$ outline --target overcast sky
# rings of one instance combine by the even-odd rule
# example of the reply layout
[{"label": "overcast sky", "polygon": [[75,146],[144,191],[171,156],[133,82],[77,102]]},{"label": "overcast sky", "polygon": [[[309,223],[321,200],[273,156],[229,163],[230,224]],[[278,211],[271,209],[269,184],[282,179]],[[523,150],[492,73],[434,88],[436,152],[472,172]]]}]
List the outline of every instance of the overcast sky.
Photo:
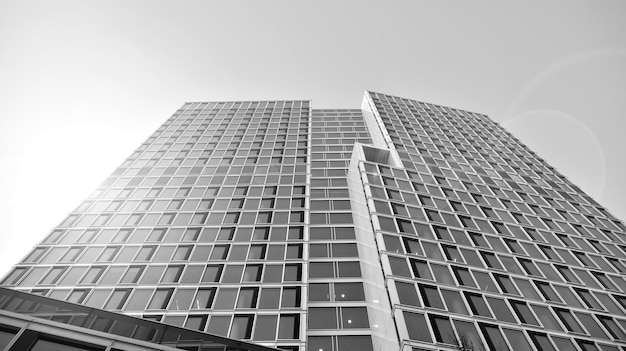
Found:
[{"label": "overcast sky", "polygon": [[620,1],[438,1],[92,1],[19,1],[0,1],[0,276],[22,257],[89,194],[164,121],[185,101],[280,99],[312,99],[314,108],[358,108],[365,89],[489,114],[619,218],[626,219],[626,137],[626,1]]}]

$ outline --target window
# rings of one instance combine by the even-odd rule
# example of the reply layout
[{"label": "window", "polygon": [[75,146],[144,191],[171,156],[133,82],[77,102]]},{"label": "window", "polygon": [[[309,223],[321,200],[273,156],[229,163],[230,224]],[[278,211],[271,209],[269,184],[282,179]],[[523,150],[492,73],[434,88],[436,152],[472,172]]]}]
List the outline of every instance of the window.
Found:
[{"label": "window", "polygon": [[66,301],[79,304],[82,304],[89,292],[89,290],[73,290],[67,298]]},{"label": "window", "polygon": [[256,282],[261,281],[261,277],[263,269],[263,265],[246,265],[244,272],[243,279],[244,282]]},{"label": "window", "polygon": [[419,307],[422,307],[418,297],[417,292],[414,285],[412,284],[396,281],[395,280],[396,291],[397,291],[400,303],[403,304]]},{"label": "window", "polygon": [[409,334],[409,338],[413,340],[422,341],[432,343],[431,336],[424,315],[420,313],[415,313],[404,311],[404,318],[407,328]]},{"label": "window", "polygon": [[368,328],[369,326],[367,311],[366,307],[343,307],[340,309],[341,313],[341,327],[345,329],[358,328]]},{"label": "window", "polygon": [[236,339],[249,339],[251,338],[254,315],[235,315],[233,319],[232,325],[229,337]]},{"label": "window", "polygon": [[105,267],[91,267],[82,279],[80,283],[83,284],[95,284],[100,278],[105,269]]},{"label": "window", "polygon": [[191,309],[210,309],[212,305],[215,294],[216,288],[202,288],[198,290],[194,300],[193,299]]},{"label": "window", "polygon": [[335,301],[365,301],[364,291],[362,283],[335,283],[334,286],[335,297]]},{"label": "window", "polygon": [[51,339],[37,339],[29,350],[32,351],[95,351],[104,350],[103,347],[94,346],[82,343],[80,344],[76,344],[69,340]]},{"label": "window", "polygon": [[468,313],[462,298],[459,292],[443,289],[441,289],[441,292],[445,301],[449,311],[453,312],[467,315]]},{"label": "window", "polygon": [[300,287],[284,287],[282,293],[281,308],[293,308],[300,307],[300,299],[301,301],[300,292]]},{"label": "window", "polygon": [[182,273],[183,267],[184,266],[170,266],[166,268],[165,273],[162,278],[161,281],[163,283],[177,283],[180,278]]},{"label": "window", "polygon": [[0,327],[0,348],[4,349],[12,340],[17,333],[18,330],[9,329],[9,328],[2,327],[1,329]]},{"label": "window", "polygon": [[535,281],[535,283],[537,287],[543,296],[547,301],[560,302],[562,302],[561,301],[556,293],[552,287],[547,283]]},{"label": "window", "polygon": [[313,308],[309,308],[309,318],[308,327],[311,329],[337,329],[337,312],[335,307],[317,307]]},{"label": "window", "polygon": [[491,317],[491,314],[484,300],[483,299],[482,295],[470,293],[466,292],[465,295],[473,314],[487,317]]},{"label": "window", "polygon": [[487,324],[479,323],[480,327],[491,350],[506,351],[510,350],[498,327],[495,325],[491,325]]},{"label": "window", "polygon": [[113,261],[113,260],[119,251],[120,249],[119,245],[114,247],[106,247],[98,259],[98,261],[105,262],[109,262]]},{"label": "window", "polygon": [[503,293],[513,294],[518,295],[518,292],[510,278],[507,276],[498,274],[494,274],[496,281],[501,289]]},{"label": "window", "polygon": [[444,309],[443,303],[436,287],[432,286],[424,285],[420,285],[419,290],[425,305],[429,307]]},{"label": "window", "polygon": [[278,339],[295,339],[299,338],[299,319],[300,315],[281,314],[279,320],[279,324]]},{"label": "window", "polygon": [[[78,256],[79,256],[83,249],[82,247],[72,247],[67,251],[59,261],[60,262],[74,262]],[[38,248],[24,261],[29,262],[36,262],[41,256],[46,249]]]},{"label": "window", "polygon": [[302,269],[300,264],[285,264],[284,271],[284,281],[301,281],[301,279]]},{"label": "window", "polygon": [[55,284],[60,280],[58,279],[62,276],[66,269],[66,267],[53,267],[48,273],[39,283],[40,284]]},{"label": "window", "polygon": [[589,308],[591,308],[599,310],[603,310],[603,309],[599,303],[592,294],[588,290],[580,289],[574,289],[581,299],[586,305]]},{"label": "window", "polygon": [[130,266],[124,275],[121,281],[121,283],[129,284],[136,283],[138,282],[145,268],[145,266]]},{"label": "window", "polygon": [[556,351],[550,342],[546,334],[544,334],[533,332],[529,332],[530,337],[533,342],[538,349],[544,351]]},{"label": "window", "polygon": [[277,316],[269,315],[270,316],[262,315],[258,315],[255,330],[254,336],[254,340],[259,341],[267,340],[268,341],[272,341],[276,339]]},{"label": "window", "polygon": [[504,299],[497,298],[488,296],[485,297],[490,306],[493,313],[498,321],[504,321],[512,323],[517,323],[510,310]]},{"label": "window", "polygon": [[[415,276],[415,277],[429,280],[433,280],[430,271],[426,262],[427,261],[416,260],[410,259],[412,269]],[[404,263],[404,266],[406,266],[406,263]]]},{"label": "window", "polygon": [[510,301],[513,309],[522,323],[524,323],[538,326],[539,324],[535,318],[531,311],[525,302],[519,301]]},{"label": "window", "polygon": [[185,324],[185,328],[197,330],[204,331],[205,326],[208,318],[208,316],[204,315],[196,316],[198,315],[188,316],[186,323]]},{"label": "window", "polygon": [[104,309],[110,310],[113,309],[121,309],[124,304],[128,298],[130,294],[131,290],[127,289],[122,289],[118,290],[115,290],[104,307]]},{"label": "window", "polygon": [[434,334],[437,342],[441,342],[451,344],[456,344],[456,338],[450,322],[449,318],[441,316],[434,315],[430,315],[430,319]]},{"label": "window", "polygon": [[611,317],[605,316],[598,316],[598,318],[607,331],[611,334],[611,336],[617,340],[626,340],[626,333],[623,332],[618,325]]},{"label": "window", "polygon": [[539,319],[545,328],[547,329],[559,331],[563,331],[561,327],[558,324],[556,320],[553,315],[547,307],[535,305],[530,305]]},{"label": "window", "polygon": [[173,289],[157,289],[152,298],[148,306],[148,309],[165,309],[167,306],[172,295]]},{"label": "window", "polygon": [[237,302],[237,308],[255,308],[256,306],[258,295],[258,288],[241,288],[239,294],[239,298]]}]

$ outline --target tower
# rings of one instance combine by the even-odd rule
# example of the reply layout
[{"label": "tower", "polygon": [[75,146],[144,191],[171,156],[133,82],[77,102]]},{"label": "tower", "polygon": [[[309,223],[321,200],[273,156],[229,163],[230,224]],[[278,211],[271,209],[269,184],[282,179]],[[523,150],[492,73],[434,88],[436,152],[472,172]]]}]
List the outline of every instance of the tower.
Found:
[{"label": "tower", "polygon": [[[618,350],[626,348],[626,281],[626,227],[506,131],[484,115],[366,91],[361,109],[311,109],[309,101],[254,101],[186,103],[105,180],[103,184],[4,277],[0,294],[0,330],[11,347],[43,341],[93,349],[112,347],[167,349],[171,346],[196,351],[205,347],[276,348],[298,350],[455,350]],[[51,330],[66,334],[60,341],[51,337]]]}]

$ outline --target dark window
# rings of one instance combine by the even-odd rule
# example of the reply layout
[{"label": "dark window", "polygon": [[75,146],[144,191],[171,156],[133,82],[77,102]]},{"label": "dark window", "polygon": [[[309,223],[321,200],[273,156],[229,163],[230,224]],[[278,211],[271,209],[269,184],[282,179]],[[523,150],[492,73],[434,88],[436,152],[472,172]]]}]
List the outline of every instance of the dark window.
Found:
[{"label": "dark window", "polygon": [[441,316],[430,315],[430,319],[434,334],[437,341],[450,344],[456,344],[456,338],[450,322],[449,318]]},{"label": "dark window", "polygon": [[279,324],[278,339],[295,339],[299,338],[299,319],[300,315],[295,315],[281,314],[279,320]]},{"label": "dark window", "polygon": [[537,321],[529,308],[525,302],[517,301],[511,301],[511,304],[518,317],[522,323],[530,324],[535,325],[540,325]]},{"label": "dark window", "polygon": [[404,311],[404,317],[407,328],[409,334],[409,338],[413,340],[422,341],[431,343],[432,341],[430,333],[424,315],[420,313],[415,313]]},{"label": "dark window", "polygon": [[435,308],[444,309],[443,303],[438,291],[436,287],[424,285],[420,285],[419,288],[423,301],[426,306]]},{"label": "dark window", "polygon": [[151,300],[150,304],[148,305],[148,309],[165,309],[167,306],[172,295],[173,289],[157,289]]},{"label": "dark window", "polygon": [[470,308],[475,315],[483,316],[487,317],[491,317],[491,314],[482,296],[478,294],[468,293],[466,291],[465,295],[469,304]]}]

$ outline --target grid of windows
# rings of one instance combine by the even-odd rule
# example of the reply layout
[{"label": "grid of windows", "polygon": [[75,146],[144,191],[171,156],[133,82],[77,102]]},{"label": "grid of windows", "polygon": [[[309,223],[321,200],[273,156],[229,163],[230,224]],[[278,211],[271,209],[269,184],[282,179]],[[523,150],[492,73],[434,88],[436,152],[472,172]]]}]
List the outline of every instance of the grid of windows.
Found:
[{"label": "grid of windows", "polygon": [[[365,301],[364,289],[354,228],[346,175],[355,142],[371,143],[361,110],[329,110],[313,110],[312,116],[311,187],[309,255],[309,279],[308,338],[309,348],[319,342],[332,344],[340,334],[342,338],[357,336],[346,334],[352,330],[359,330],[360,345],[363,351],[372,350],[371,334]],[[334,350],[343,350],[342,346],[335,345]],[[313,348],[325,350],[323,346]]]},{"label": "grid of windows", "polygon": [[624,346],[626,282],[624,278],[626,239],[623,225],[500,127],[483,115],[372,93],[371,99],[380,122],[386,128],[390,145],[395,148],[404,168],[366,161],[360,166],[367,176],[366,187],[371,202],[370,213],[378,222],[377,232],[381,239],[380,255],[388,264],[387,276],[392,279],[396,293],[391,302],[402,308],[408,342],[423,345],[434,343],[457,345],[463,340],[491,350],[514,349],[532,350],[531,345],[540,350],[576,349],[575,345],[583,350],[617,350],[619,345]]},{"label": "grid of windows", "polygon": [[[311,109],[307,101],[187,102],[2,279],[1,285],[47,297],[287,350],[368,350],[397,344],[403,350],[452,350],[461,347],[491,350],[578,350],[618,351],[626,348],[626,227],[502,128],[483,115],[367,91],[363,109]],[[379,298],[388,302],[396,323],[380,317]],[[372,270],[384,273],[384,281],[372,282]],[[353,175],[358,174],[362,183],[354,184]]]},{"label": "grid of windows", "polygon": [[304,237],[307,200],[307,176],[310,112],[308,101],[269,101],[257,102],[186,103],[144,143],[86,200],[79,205],[2,283],[24,289],[37,289],[48,296],[75,301],[92,307],[114,310],[229,337],[263,342],[267,345],[296,348],[305,341],[300,329],[306,305],[302,303],[304,284]]}]

